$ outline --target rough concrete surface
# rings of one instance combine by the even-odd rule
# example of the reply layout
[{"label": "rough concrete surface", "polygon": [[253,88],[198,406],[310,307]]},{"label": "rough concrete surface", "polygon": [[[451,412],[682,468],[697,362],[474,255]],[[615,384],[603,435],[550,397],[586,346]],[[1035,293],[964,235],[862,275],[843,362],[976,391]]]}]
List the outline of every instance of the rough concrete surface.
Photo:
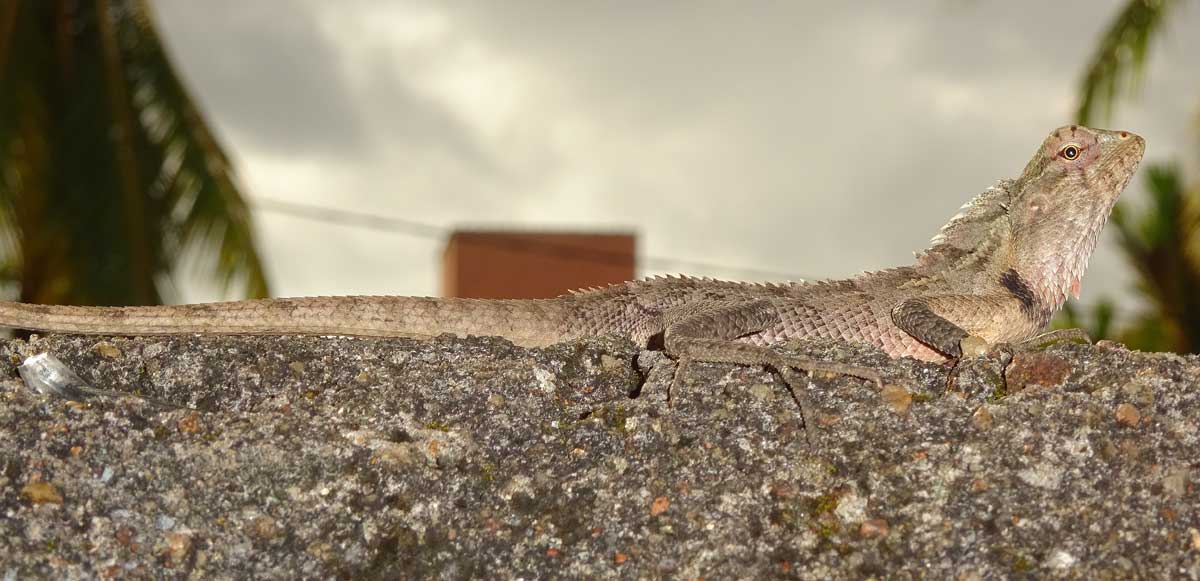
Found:
[{"label": "rough concrete surface", "polygon": [[[848,377],[799,378],[810,405],[810,431],[784,382],[760,368],[691,363],[671,389],[674,362],[617,340],[597,339],[538,349],[520,349],[501,339],[370,340],[312,337],[180,337],[132,339],[53,336],[31,342],[0,341],[7,370],[0,378],[0,579],[105,577],[226,578],[846,578],[1200,578],[1200,521],[1196,483],[1200,460],[1200,358],[1130,352],[1116,346],[1061,345],[1015,356],[1000,353],[949,367],[888,358],[875,351],[830,342],[795,346],[816,357],[878,367],[888,380],[884,387]],[[131,394],[74,402],[30,392],[11,369],[24,357],[44,350],[58,357],[94,386]],[[159,407],[138,395],[187,407]]]}]

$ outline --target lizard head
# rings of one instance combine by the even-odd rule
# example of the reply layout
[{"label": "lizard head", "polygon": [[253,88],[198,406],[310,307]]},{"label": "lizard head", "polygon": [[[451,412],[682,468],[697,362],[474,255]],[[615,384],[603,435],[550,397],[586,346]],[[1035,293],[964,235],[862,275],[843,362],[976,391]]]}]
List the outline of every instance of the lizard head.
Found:
[{"label": "lizard head", "polygon": [[1011,226],[1013,267],[1044,306],[1053,309],[1061,306],[1069,294],[1078,296],[1079,283],[1103,227],[1118,197],[1132,177],[1144,153],[1145,141],[1140,136],[1124,131],[1109,131],[1074,125],[1057,128],[1049,135],[1013,185],[1008,211]]}]

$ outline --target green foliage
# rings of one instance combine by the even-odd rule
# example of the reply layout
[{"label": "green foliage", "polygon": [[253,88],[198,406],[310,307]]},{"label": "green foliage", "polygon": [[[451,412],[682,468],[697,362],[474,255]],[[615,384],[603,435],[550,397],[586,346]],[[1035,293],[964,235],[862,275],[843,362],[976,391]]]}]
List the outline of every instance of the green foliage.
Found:
[{"label": "green foliage", "polygon": [[230,164],[174,70],[157,35],[145,0],[100,0],[83,3],[64,0],[10,0],[0,5],[0,196],[0,284],[19,283],[21,300],[44,303],[85,304],[152,304],[169,292],[171,271],[184,253],[196,250],[228,290],[238,283],[247,296],[265,296],[268,288],[254,244],[249,212],[238,190]]},{"label": "green foliage", "polygon": [[1138,286],[1153,308],[1151,312],[1140,316],[1126,334],[1147,346],[1193,353],[1200,345],[1200,259],[1200,208],[1197,195],[1185,189],[1179,169],[1173,165],[1155,165],[1149,167],[1145,175],[1151,204],[1144,212],[1134,217],[1126,208],[1119,208],[1112,217],[1122,251],[1139,275]]},{"label": "green foliage", "polygon": [[1077,122],[1086,125],[1096,120],[1096,108],[1100,109],[1102,119],[1109,119],[1121,88],[1125,86],[1131,91],[1140,84],[1150,42],[1167,16],[1176,5],[1178,0],[1131,0],[1112,23],[1102,37],[1082,81],[1080,89],[1080,100],[1076,115]]},{"label": "green foliage", "polygon": [[[1118,204],[1111,217],[1112,229],[1116,232],[1120,250],[1137,275],[1137,287],[1146,299],[1144,309],[1119,325],[1114,324],[1115,310],[1111,301],[1101,301],[1089,314],[1067,307],[1054,325],[1061,327],[1071,326],[1083,328],[1095,339],[1115,338],[1134,348],[1149,351],[1196,352],[1200,347],[1200,192],[1186,188],[1180,169],[1174,164],[1149,165],[1143,173],[1150,199],[1145,210],[1132,211],[1126,203]],[[1102,37],[1081,84],[1077,123],[1086,124],[1094,120],[1098,109],[1105,119],[1111,115],[1123,86],[1133,90],[1143,81],[1141,76],[1152,40],[1177,4],[1177,0],[1129,0]]]}]

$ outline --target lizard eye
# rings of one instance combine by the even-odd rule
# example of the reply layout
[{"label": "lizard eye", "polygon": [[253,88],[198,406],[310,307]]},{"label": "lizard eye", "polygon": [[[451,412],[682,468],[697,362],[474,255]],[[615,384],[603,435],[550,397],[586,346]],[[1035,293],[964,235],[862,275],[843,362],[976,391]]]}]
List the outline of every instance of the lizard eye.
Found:
[{"label": "lizard eye", "polygon": [[1080,147],[1077,145],[1072,143],[1063,146],[1059,152],[1060,156],[1069,161],[1077,159],[1080,155]]}]

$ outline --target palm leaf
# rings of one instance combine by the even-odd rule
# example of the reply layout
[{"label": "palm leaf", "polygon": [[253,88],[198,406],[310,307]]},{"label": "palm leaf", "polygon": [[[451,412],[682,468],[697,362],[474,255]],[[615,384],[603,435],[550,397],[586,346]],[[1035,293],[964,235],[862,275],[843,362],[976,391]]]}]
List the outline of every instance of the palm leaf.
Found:
[{"label": "palm leaf", "polygon": [[1106,119],[1111,115],[1112,109],[1122,87],[1133,90],[1139,85],[1150,42],[1161,24],[1176,5],[1177,0],[1131,0],[1107,29],[1100,42],[1081,83],[1080,91],[1081,97],[1076,114],[1077,123],[1087,125],[1096,119],[1098,108],[1100,118]]},{"label": "palm leaf", "polygon": [[[157,302],[170,288],[170,275],[184,253],[196,251],[211,258],[207,264],[227,289],[238,282],[248,296],[266,296],[267,286],[255,247],[250,217],[230,164],[174,70],[153,27],[149,8],[143,0],[96,0],[92,2],[13,0],[0,8],[0,75],[6,89],[0,92],[0,262],[19,272],[23,300],[83,304],[131,304]],[[21,46],[21,59],[7,58],[9,46]]]},{"label": "palm leaf", "polygon": [[1123,222],[1118,229],[1120,246],[1137,270],[1141,290],[1155,305],[1160,317],[1176,332],[1177,338],[1174,350],[1190,353],[1200,346],[1200,264],[1194,251],[1200,230],[1200,210],[1195,193],[1189,193],[1184,185],[1180,170],[1176,165],[1162,164],[1149,167],[1146,174],[1147,189],[1152,202],[1135,223]]}]

